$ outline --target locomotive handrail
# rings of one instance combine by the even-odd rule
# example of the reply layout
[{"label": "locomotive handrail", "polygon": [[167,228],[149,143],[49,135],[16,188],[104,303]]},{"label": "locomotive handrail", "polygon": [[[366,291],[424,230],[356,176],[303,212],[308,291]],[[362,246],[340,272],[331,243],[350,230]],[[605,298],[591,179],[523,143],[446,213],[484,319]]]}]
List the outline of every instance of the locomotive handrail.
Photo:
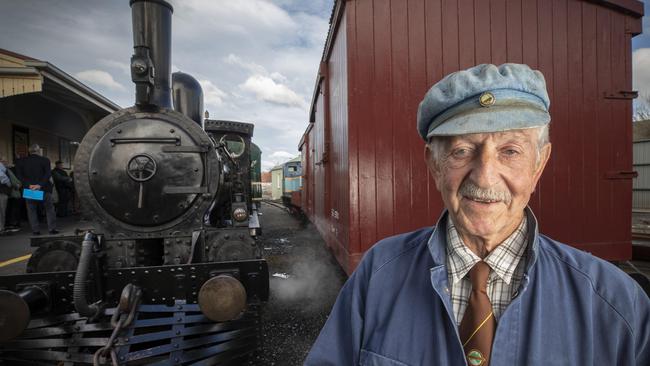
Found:
[{"label": "locomotive handrail", "polygon": [[208,146],[204,146],[200,145],[202,146],[163,146],[162,148],[162,152],[169,153],[205,153],[209,151],[209,147]]},{"label": "locomotive handrail", "polygon": [[155,143],[180,144],[180,138],[176,137],[172,138],[141,138],[115,138],[109,140],[113,144],[141,143]]}]

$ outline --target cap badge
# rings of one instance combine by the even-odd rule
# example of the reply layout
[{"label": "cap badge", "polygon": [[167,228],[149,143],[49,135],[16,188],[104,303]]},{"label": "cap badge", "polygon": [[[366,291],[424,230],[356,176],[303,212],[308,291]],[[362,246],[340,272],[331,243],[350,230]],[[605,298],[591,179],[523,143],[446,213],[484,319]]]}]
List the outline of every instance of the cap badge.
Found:
[{"label": "cap badge", "polygon": [[481,94],[479,98],[479,102],[482,107],[489,107],[495,104],[496,100],[495,96],[491,93],[489,92],[485,92]]}]

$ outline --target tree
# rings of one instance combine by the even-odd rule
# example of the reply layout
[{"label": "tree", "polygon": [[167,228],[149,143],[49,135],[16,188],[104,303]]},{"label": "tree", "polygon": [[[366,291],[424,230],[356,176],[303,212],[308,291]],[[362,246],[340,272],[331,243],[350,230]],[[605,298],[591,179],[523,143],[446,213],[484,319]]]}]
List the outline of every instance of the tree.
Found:
[{"label": "tree", "polygon": [[646,93],[639,94],[639,97],[635,100],[633,105],[634,109],[633,116],[633,121],[636,122],[636,121],[649,120],[650,118],[650,94]]}]

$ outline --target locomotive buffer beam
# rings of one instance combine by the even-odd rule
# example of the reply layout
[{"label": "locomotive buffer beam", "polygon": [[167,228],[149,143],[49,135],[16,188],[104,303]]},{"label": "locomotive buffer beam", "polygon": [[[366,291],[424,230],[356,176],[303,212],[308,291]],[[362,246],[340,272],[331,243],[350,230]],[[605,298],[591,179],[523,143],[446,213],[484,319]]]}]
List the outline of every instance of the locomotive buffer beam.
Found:
[{"label": "locomotive buffer beam", "polygon": [[47,290],[49,285],[43,284],[36,284],[24,285],[22,289],[18,292],[4,290],[0,290],[0,343],[14,338],[21,334],[27,327],[31,319],[31,315],[45,310],[49,307],[50,297]]}]

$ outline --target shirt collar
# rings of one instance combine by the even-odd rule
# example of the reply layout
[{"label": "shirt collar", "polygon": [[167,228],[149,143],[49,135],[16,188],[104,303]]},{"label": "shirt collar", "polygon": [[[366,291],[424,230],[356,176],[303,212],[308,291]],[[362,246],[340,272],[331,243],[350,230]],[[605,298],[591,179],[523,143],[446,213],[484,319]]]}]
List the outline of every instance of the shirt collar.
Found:
[{"label": "shirt collar", "polygon": [[[527,216],[525,213],[522,221],[515,231],[491,252],[484,260],[497,275],[505,282],[509,285],[516,268],[526,251],[528,227],[527,222]],[[478,256],[471,251],[462,241],[452,221],[453,220],[447,219],[447,235],[446,239],[447,245],[447,255],[446,259],[448,272],[452,284],[456,283],[466,276],[472,267],[481,260]]]},{"label": "shirt collar", "polygon": [[447,260],[448,270],[452,284],[455,284],[463,278],[475,264],[481,260],[477,255],[472,252],[469,248],[465,246],[456,229],[451,219],[447,219]]},{"label": "shirt collar", "polygon": [[517,229],[502,243],[495,248],[484,260],[501,279],[509,285],[513,275],[520,261],[526,252],[528,227],[526,214]]}]

